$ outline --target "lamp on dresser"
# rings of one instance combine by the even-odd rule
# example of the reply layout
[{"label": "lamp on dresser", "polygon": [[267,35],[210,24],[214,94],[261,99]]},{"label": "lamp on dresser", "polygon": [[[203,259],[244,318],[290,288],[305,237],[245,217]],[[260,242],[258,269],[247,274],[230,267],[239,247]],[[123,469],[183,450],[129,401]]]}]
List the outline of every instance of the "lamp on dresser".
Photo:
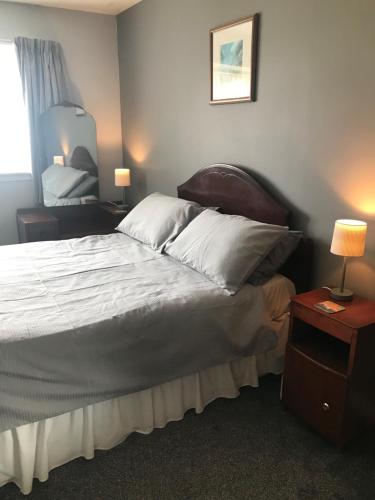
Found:
[{"label": "lamp on dresser", "polygon": [[342,219],[336,221],[331,246],[331,253],[344,257],[341,282],[340,288],[333,288],[329,296],[333,299],[341,301],[348,301],[352,300],[354,295],[352,291],[344,288],[345,282],[347,259],[349,257],[358,257],[364,255],[367,226],[366,222],[356,220]]},{"label": "lamp on dresser", "polygon": [[115,169],[115,186],[124,188],[123,189],[123,203],[119,208],[125,209],[127,208],[126,197],[126,187],[129,187],[131,184],[130,174],[130,170],[125,168],[117,168],[119,169]]},{"label": "lamp on dresser", "polygon": [[53,157],[53,161],[54,165],[65,166],[64,156],[60,155],[56,155],[54,156]]}]

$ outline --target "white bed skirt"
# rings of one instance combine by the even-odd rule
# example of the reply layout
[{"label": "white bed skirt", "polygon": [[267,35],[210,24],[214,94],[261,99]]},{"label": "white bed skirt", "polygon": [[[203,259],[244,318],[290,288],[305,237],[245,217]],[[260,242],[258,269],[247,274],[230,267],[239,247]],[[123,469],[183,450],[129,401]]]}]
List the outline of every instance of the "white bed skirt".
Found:
[{"label": "white bed skirt", "polygon": [[15,482],[23,494],[31,493],[33,477],[45,482],[48,478],[49,471],[78,457],[93,458],[96,449],[107,450],[122,442],[133,432],[148,434],[154,429],[164,427],[168,422],[181,420],[187,410],[194,408],[197,413],[202,412],[207,404],[220,397],[233,398],[239,396],[239,388],[246,385],[257,387],[259,383],[259,377],[268,373],[278,374],[282,372],[283,361],[288,325],[288,315],[284,314],[278,321],[273,321],[274,327],[280,336],[277,348],[265,354],[240,359],[136,393],[92,405],[55,417],[0,433],[0,487],[9,482]]}]

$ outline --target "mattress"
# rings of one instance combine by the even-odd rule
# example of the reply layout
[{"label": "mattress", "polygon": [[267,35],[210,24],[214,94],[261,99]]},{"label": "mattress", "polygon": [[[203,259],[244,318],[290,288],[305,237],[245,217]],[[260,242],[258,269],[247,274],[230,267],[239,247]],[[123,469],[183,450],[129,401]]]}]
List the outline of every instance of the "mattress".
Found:
[{"label": "mattress", "polygon": [[201,412],[208,403],[219,397],[233,398],[238,396],[240,387],[246,385],[257,387],[259,383],[259,377],[268,373],[281,374],[283,366],[283,358],[288,331],[289,318],[288,309],[290,298],[296,292],[293,285],[287,278],[277,275],[265,285],[259,288],[265,299],[272,318],[272,327],[278,338],[277,346],[270,351],[229,362],[138,392],[91,405],[57,416],[0,433],[0,486],[12,481],[16,483],[25,495],[31,491],[34,477],[46,482],[50,470],[78,457],[93,458],[96,449],[109,449],[117,445],[133,432],[149,433],[155,428],[164,427],[169,421],[180,420],[188,409],[194,408],[197,413]]}]

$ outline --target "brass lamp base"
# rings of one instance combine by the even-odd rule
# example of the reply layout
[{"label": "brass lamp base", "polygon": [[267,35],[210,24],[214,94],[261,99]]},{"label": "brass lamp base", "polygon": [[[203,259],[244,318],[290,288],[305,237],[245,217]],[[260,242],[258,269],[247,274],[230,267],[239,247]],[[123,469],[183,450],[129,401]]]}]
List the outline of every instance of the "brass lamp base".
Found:
[{"label": "brass lamp base", "polygon": [[347,289],[333,288],[330,293],[330,298],[340,301],[351,301],[353,298],[354,294],[351,290]]}]

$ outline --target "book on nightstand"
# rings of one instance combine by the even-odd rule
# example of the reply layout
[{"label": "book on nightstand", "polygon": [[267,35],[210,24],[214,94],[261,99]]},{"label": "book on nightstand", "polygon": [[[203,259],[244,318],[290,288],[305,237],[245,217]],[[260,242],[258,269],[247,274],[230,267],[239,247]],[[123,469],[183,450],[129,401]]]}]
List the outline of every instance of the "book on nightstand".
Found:
[{"label": "book on nightstand", "polygon": [[345,310],[345,307],[331,301],[325,301],[317,303],[313,306],[323,311],[324,312],[331,314]]}]

